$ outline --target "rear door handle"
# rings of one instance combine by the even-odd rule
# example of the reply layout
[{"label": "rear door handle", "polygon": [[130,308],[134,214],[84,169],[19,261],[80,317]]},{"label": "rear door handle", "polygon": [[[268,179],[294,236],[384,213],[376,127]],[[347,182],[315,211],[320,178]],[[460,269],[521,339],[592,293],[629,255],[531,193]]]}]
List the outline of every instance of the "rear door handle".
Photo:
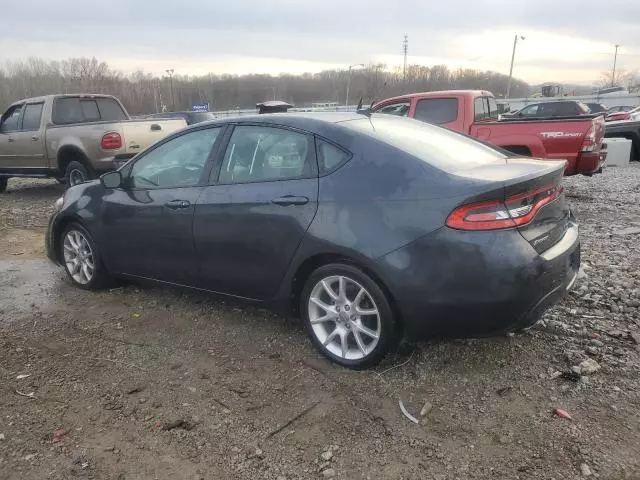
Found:
[{"label": "rear door handle", "polygon": [[34,141],[38,141],[39,139],[39,137],[35,135],[30,138]]},{"label": "rear door handle", "polygon": [[14,138],[10,137],[8,139],[9,144],[10,143],[14,142]]},{"label": "rear door handle", "polygon": [[298,205],[304,205],[308,203],[309,199],[303,196],[297,196],[287,195],[285,196],[279,197],[272,200],[272,203],[283,206]]},{"label": "rear door handle", "polygon": [[166,205],[164,206],[170,209],[175,210],[187,208],[191,205],[189,201],[185,200],[172,200],[164,204]]}]

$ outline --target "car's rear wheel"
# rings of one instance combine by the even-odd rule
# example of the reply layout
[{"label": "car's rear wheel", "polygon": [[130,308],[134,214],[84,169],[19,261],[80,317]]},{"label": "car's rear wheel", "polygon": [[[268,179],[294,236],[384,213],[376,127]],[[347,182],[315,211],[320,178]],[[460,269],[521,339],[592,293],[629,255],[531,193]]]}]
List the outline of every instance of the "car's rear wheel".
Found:
[{"label": "car's rear wheel", "polygon": [[71,187],[78,184],[85,182],[93,178],[90,171],[86,166],[79,162],[75,161],[71,161],[67,166],[65,172],[65,180],[67,187]]},{"label": "car's rear wheel", "polygon": [[72,282],[77,286],[84,289],[92,290],[104,288],[111,284],[112,279],[102,262],[99,250],[95,242],[89,233],[84,227],[77,223],[71,223],[63,232],[60,238],[61,259],[67,273]]},{"label": "car's rear wheel", "polygon": [[352,369],[362,369],[373,365],[380,361],[392,346],[397,336],[392,308],[386,295],[377,283],[368,275],[356,267],[345,264],[331,264],[316,269],[307,280],[301,296],[300,310],[310,338],[318,350],[334,362]]}]

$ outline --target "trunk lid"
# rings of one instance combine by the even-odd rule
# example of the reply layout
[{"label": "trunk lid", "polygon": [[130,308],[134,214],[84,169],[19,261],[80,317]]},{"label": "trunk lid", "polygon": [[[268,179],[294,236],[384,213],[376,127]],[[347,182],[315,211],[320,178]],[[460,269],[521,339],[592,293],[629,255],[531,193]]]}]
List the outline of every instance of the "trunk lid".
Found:
[{"label": "trunk lid", "polygon": [[542,161],[525,158],[512,157],[504,160],[463,171],[457,173],[469,187],[473,185],[476,194],[464,203],[475,204],[497,202],[504,203],[505,209],[515,219],[515,227],[519,232],[532,246],[540,254],[557,243],[563,236],[569,225],[570,212],[562,186],[562,182],[566,161]]}]

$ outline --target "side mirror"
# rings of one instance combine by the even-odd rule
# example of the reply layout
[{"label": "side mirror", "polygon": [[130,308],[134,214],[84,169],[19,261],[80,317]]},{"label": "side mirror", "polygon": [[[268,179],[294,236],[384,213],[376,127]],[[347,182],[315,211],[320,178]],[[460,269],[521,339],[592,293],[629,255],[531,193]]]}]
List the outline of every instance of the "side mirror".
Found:
[{"label": "side mirror", "polygon": [[100,181],[103,186],[108,189],[112,189],[119,188],[122,184],[122,176],[120,171],[111,171],[113,172],[108,172],[100,176]]}]

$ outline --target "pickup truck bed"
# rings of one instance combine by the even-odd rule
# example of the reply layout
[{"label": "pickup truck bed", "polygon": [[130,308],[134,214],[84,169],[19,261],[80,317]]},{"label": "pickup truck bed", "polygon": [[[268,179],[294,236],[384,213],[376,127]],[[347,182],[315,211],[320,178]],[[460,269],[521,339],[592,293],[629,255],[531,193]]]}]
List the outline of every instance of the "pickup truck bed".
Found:
[{"label": "pickup truck bed", "polygon": [[76,94],[72,95],[53,95],[21,100],[11,105],[0,119],[0,192],[6,188],[8,178],[16,176],[60,178],[71,185],[97,177],[100,173],[114,169],[120,164],[167,135],[186,126],[184,119],[131,120],[123,106],[116,98],[104,95]]},{"label": "pickup truck bed", "polygon": [[476,90],[458,90],[454,91],[427,92],[410,94],[381,101],[372,106],[369,111],[404,116],[431,123],[468,135],[520,155],[555,160],[567,160],[565,175],[582,174],[589,175],[598,172],[604,162],[606,154],[602,147],[602,140],[604,136],[604,117],[596,115],[524,119],[520,118],[499,119],[496,101],[491,92]]}]

